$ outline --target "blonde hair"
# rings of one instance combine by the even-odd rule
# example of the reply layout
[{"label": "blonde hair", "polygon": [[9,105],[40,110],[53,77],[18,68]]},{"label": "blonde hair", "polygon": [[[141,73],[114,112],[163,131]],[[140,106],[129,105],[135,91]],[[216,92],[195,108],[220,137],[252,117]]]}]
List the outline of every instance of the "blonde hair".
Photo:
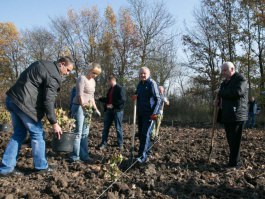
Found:
[{"label": "blonde hair", "polygon": [[94,74],[100,75],[102,71],[100,64],[96,63],[92,62],[94,63],[90,63],[88,67],[88,71],[91,72],[96,73]]}]

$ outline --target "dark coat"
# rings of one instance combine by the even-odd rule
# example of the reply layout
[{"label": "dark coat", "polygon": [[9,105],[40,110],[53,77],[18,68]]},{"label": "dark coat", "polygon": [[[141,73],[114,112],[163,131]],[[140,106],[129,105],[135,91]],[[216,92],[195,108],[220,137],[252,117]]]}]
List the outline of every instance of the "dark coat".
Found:
[{"label": "dark coat", "polygon": [[45,114],[50,123],[53,124],[57,122],[54,110],[55,101],[58,89],[59,90],[62,79],[56,62],[42,61],[38,61],[31,64],[26,70],[22,72],[20,76],[16,82],[6,93],[19,108],[26,114],[30,117],[37,122],[41,120]]},{"label": "dark coat", "polygon": [[224,123],[228,123],[242,121],[246,121],[248,117],[248,94],[247,81],[244,76],[238,73],[235,73],[228,82],[227,80],[226,80],[222,82],[219,93],[219,97],[221,98],[221,111],[222,113],[221,118],[221,122]]},{"label": "dark coat", "polygon": [[[126,99],[126,95],[125,88],[118,84],[116,84],[113,89],[112,100],[112,104],[115,111],[120,111],[124,109],[124,107]],[[109,88],[108,92],[106,97],[99,98],[99,101],[105,103],[104,107],[104,111],[108,110],[107,109],[106,105],[107,101],[107,96],[108,98],[109,93],[111,90],[111,88]]]}]

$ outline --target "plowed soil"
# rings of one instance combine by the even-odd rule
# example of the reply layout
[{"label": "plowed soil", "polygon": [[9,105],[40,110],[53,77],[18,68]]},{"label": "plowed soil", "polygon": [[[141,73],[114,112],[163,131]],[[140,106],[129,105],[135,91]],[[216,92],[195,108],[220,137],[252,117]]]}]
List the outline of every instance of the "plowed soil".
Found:
[{"label": "plowed soil", "polygon": [[[228,152],[228,146],[225,137],[224,130],[221,128],[216,131],[215,142],[211,163],[207,162],[211,133],[211,129],[207,128],[178,127],[162,126],[160,132],[160,140],[152,147],[152,154],[147,164],[141,165],[136,165],[128,171],[107,191],[99,198],[148,198],[152,199],[187,198],[244,198],[248,199],[255,198],[265,198],[265,130],[259,129],[245,130],[243,136],[241,154],[243,166],[238,169],[224,168],[227,162]],[[47,157],[49,164],[56,165],[57,167],[56,171],[48,173],[37,173],[33,171],[33,162],[31,154],[30,142],[28,139],[23,145],[18,160],[17,169],[23,173],[23,176],[12,176],[0,178],[0,198],[58,198],[62,199],[73,198],[90,198],[88,199],[98,198],[101,194],[112,182],[110,178],[110,167],[108,163],[113,154],[118,153],[118,149],[116,145],[116,134],[114,128],[111,129],[108,149],[101,151],[97,150],[96,146],[100,143],[103,124],[94,122],[90,128],[89,143],[90,153],[93,160],[90,164],[82,162],[72,163],[67,162],[68,153],[56,153],[51,150],[51,134],[47,134]],[[125,135],[123,155],[123,161],[120,167],[120,171],[125,171],[129,165],[131,135],[132,125],[124,124],[124,135]],[[11,134],[2,132],[0,135],[0,158],[2,156]],[[138,148],[138,140],[136,137],[136,148]]]}]

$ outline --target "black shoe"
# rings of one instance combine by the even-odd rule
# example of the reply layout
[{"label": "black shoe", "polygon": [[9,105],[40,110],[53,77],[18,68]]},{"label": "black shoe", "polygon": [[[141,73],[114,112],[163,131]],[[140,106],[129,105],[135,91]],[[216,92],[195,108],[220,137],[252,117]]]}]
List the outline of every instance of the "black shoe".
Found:
[{"label": "black shoe", "polygon": [[68,158],[67,160],[66,158],[66,162],[71,163],[76,163],[80,161],[78,160],[73,160],[72,158]]},{"label": "black shoe", "polygon": [[55,171],[57,169],[54,169],[49,167],[46,169],[38,170],[40,169],[35,169],[35,172],[40,173],[45,173],[43,174],[47,173],[51,173]]},{"label": "black shoe", "polygon": [[228,163],[226,166],[226,168],[232,168],[239,169],[243,166],[241,162],[239,162],[235,164]]},{"label": "black shoe", "polygon": [[98,145],[97,149],[99,150],[103,150],[107,148],[108,147],[104,144],[99,144],[101,145]]},{"label": "black shoe", "polygon": [[87,160],[83,160],[81,161],[87,164],[89,164],[93,163],[93,159],[89,157]]},{"label": "black shoe", "polygon": [[50,164],[52,165],[49,165],[47,169],[35,169],[35,172],[42,173],[50,173],[56,171],[58,166],[54,164]]},{"label": "black shoe", "polygon": [[24,176],[24,173],[21,172],[15,169],[11,172],[6,174],[0,174],[1,179],[3,177],[17,176]]},{"label": "black shoe", "polygon": [[124,147],[123,149],[123,145],[120,145],[119,148],[120,151],[123,151]]}]

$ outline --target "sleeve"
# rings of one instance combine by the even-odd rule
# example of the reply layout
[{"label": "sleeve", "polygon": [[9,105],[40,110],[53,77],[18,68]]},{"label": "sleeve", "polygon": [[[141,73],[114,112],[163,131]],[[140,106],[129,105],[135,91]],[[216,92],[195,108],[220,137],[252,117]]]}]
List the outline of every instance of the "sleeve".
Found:
[{"label": "sleeve", "polygon": [[115,103],[115,104],[112,105],[119,106],[125,103],[126,99],[126,93],[124,87],[120,87],[119,90],[118,99]]},{"label": "sleeve", "polygon": [[253,113],[256,114],[257,114],[257,103],[254,103],[253,109]]},{"label": "sleeve", "polygon": [[102,103],[106,103],[107,102],[107,98],[105,97],[100,97],[98,100]]},{"label": "sleeve", "polygon": [[107,102],[107,97],[110,91],[110,89],[109,89],[106,95],[106,97],[100,97],[99,100],[100,102],[106,104]]},{"label": "sleeve", "polygon": [[78,96],[82,96],[84,92],[85,80],[84,78],[86,77],[82,76],[77,80],[76,87],[76,95]]},{"label": "sleeve", "polygon": [[157,83],[154,81],[153,80],[151,85],[152,89],[152,94],[154,98],[154,99],[156,102],[155,108],[153,114],[159,114],[159,112],[162,100],[161,99],[159,92]]},{"label": "sleeve", "polygon": [[235,86],[231,88],[221,89],[219,93],[219,96],[226,99],[237,99],[243,96],[244,95],[247,88],[247,81],[245,79],[242,79],[238,80],[235,84]]},{"label": "sleeve", "polygon": [[54,107],[57,94],[57,92],[59,88],[60,87],[59,82],[52,78],[50,78],[46,83],[45,87],[44,104],[46,116],[51,125],[57,123],[57,120],[54,109],[56,108]]}]

